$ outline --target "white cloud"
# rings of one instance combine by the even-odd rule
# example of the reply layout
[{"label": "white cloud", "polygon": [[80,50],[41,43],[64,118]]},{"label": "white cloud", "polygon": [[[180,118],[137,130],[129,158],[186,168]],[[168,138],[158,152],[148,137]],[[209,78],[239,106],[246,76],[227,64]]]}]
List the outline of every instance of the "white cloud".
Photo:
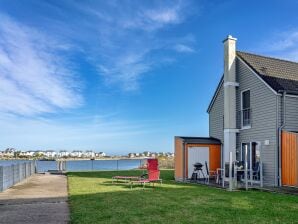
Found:
[{"label": "white cloud", "polygon": [[298,31],[296,30],[291,30],[293,31],[284,32],[275,37],[275,39],[271,44],[271,50],[280,51],[286,50],[290,48],[297,48],[298,46]]},{"label": "white cloud", "polygon": [[132,29],[136,29],[143,30],[149,32],[155,31],[163,28],[168,25],[172,25],[182,23],[184,18],[183,13],[183,8],[179,3],[175,3],[171,6],[165,6],[161,8],[144,9],[138,9],[136,13],[132,17],[128,16],[129,17],[125,16],[121,19],[119,23],[122,28],[127,29],[127,28]]},{"label": "white cloud", "polygon": [[139,88],[139,84],[145,74],[153,70],[165,62],[168,57],[167,53],[172,54],[171,49],[181,53],[189,53],[194,51],[188,44],[189,41],[184,40],[183,34],[179,34],[180,38],[176,37],[172,34],[167,37],[162,37],[164,34],[176,26],[184,22],[189,14],[191,4],[187,1],[178,1],[167,2],[150,2],[150,4],[139,3],[131,4],[113,4],[107,3],[103,5],[94,3],[88,5],[77,2],[75,6],[78,10],[90,19],[91,24],[98,24],[90,28],[86,23],[87,30],[95,34],[88,36],[96,36],[98,42],[95,48],[94,43],[88,52],[88,56],[96,67],[108,86],[116,86],[125,91],[132,91]]},{"label": "white cloud", "polygon": [[66,60],[65,51],[69,46],[52,39],[45,34],[15,21],[7,16],[0,14],[0,74],[0,111],[13,113],[23,115],[30,115],[39,114],[47,112],[53,112],[60,109],[65,109],[77,107],[82,104],[82,98],[79,92],[79,83],[75,78],[75,73],[69,61]]},{"label": "white cloud", "polygon": [[294,61],[298,61],[298,29],[293,29],[291,30],[278,32],[274,34],[270,34],[270,37],[266,38],[266,40],[262,41],[260,46],[255,46],[257,47],[253,51],[272,56],[273,57],[282,58],[288,60]]},{"label": "white cloud", "polygon": [[179,23],[182,19],[181,15],[179,14],[180,12],[180,7],[175,7],[171,8],[168,8],[156,10],[150,10],[144,14],[152,21],[163,24],[172,24]]},{"label": "white cloud", "polygon": [[178,44],[174,46],[174,50],[178,51],[176,52],[185,53],[194,53],[195,51],[194,49],[186,45],[182,44]]},{"label": "white cloud", "polygon": [[129,91],[136,90],[138,87],[138,80],[141,74],[143,74],[152,69],[149,64],[149,62],[145,60],[145,54],[139,54],[134,52],[130,52],[127,54],[123,54],[116,58],[115,62],[108,67],[104,65],[99,65],[98,67],[100,72],[104,77],[108,84],[114,84],[116,83],[122,86],[124,90]]}]

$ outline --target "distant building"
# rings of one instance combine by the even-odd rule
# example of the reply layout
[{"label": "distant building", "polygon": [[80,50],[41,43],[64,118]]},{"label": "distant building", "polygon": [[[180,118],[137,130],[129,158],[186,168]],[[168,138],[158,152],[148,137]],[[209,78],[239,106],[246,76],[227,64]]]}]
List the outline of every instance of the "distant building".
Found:
[{"label": "distant building", "polygon": [[135,153],[129,153],[128,156],[130,158],[134,158],[135,157]]},{"label": "distant building", "polygon": [[152,153],[151,152],[150,157],[155,157],[159,154],[153,153]]},{"label": "distant building", "polygon": [[15,153],[16,152],[18,151],[14,148],[7,148],[3,153],[3,155],[9,157],[13,157]]},{"label": "distant building", "polygon": [[75,150],[71,152],[71,156],[74,157],[82,158],[81,157],[83,156],[83,152],[78,150]]},{"label": "distant building", "polygon": [[163,152],[159,152],[158,155],[159,156],[167,156],[167,153]]},{"label": "distant building", "polygon": [[86,157],[91,158],[95,157],[95,153],[91,150],[87,150],[84,155]]},{"label": "distant building", "polygon": [[54,158],[55,157],[57,153],[53,150],[46,150],[44,153],[45,156],[49,158]]},{"label": "distant building", "polygon": [[95,153],[95,157],[105,157],[107,155],[103,152],[98,152],[100,153]]},{"label": "distant building", "polygon": [[174,157],[174,153],[168,152],[166,153],[165,153],[162,155],[169,158]]},{"label": "distant building", "polygon": [[68,157],[70,154],[68,151],[64,150],[60,150],[58,154],[58,157]]},{"label": "distant building", "polygon": [[150,157],[151,153],[149,151],[145,151],[143,154],[145,155],[143,156]]},{"label": "distant building", "polygon": [[20,152],[20,155],[23,156],[29,157],[33,157],[35,153],[35,151],[24,151]]},{"label": "distant building", "polygon": [[33,155],[33,156],[38,157],[43,156],[46,154],[44,153],[46,152],[42,151],[38,150],[40,151],[35,151]]}]

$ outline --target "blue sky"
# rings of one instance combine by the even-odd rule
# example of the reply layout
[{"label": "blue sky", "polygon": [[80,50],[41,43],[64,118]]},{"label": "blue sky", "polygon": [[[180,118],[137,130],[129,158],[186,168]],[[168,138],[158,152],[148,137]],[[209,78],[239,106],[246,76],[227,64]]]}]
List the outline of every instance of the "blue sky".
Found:
[{"label": "blue sky", "polygon": [[75,149],[103,151],[109,154],[122,154],[141,151],[173,151],[173,139],[174,135],[193,136],[208,136],[208,117],[206,110],[223,71],[223,50],[222,41],[229,33],[238,38],[237,48],[241,50],[294,60],[298,60],[298,5],[297,1],[252,1],[113,1],[46,1],[30,0],[24,1],[0,0],[0,148],[14,147],[22,150],[31,149]]}]

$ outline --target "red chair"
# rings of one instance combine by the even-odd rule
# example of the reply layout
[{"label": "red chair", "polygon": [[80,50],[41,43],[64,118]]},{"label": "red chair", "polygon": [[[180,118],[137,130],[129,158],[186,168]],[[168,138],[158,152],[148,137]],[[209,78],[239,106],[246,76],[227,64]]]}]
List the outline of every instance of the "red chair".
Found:
[{"label": "red chair", "polygon": [[131,181],[131,190],[134,183],[137,184],[141,184],[143,185],[143,189],[145,188],[145,184],[147,183],[151,184],[149,183],[152,183],[154,187],[154,183],[156,182],[160,182],[161,185],[162,183],[162,179],[160,179],[160,171],[158,170],[152,170],[148,172],[148,178],[144,179],[142,179],[135,181]]},{"label": "red chair", "polygon": [[147,168],[148,172],[150,170],[158,170],[158,159],[147,159]]},{"label": "red chair", "polygon": [[147,173],[140,176],[113,176],[112,179],[112,183],[114,183],[115,179],[118,183],[118,180],[123,180],[127,183],[131,182],[131,189],[133,184],[134,183],[138,183],[143,184],[143,188],[145,187],[145,183],[153,183],[153,187],[154,185],[154,183],[158,181],[162,184],[162,179],[160,179],[160,172],[158,168],[158,159],[147,159]]}]

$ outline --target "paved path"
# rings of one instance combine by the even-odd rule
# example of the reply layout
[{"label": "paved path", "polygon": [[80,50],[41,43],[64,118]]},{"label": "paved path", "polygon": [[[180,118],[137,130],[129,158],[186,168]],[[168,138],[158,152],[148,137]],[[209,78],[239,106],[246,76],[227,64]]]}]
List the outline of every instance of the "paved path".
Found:
[{"label": "paved path", "polygon": [[69,223],[69,211],[67,201],[67,178],[63,175],[37,174],[32,176],[20,183],[1,193],[0,194],[0,223],[7,224],[27,223],[34,224],[40,224],[44,223],[49,224]]}]

